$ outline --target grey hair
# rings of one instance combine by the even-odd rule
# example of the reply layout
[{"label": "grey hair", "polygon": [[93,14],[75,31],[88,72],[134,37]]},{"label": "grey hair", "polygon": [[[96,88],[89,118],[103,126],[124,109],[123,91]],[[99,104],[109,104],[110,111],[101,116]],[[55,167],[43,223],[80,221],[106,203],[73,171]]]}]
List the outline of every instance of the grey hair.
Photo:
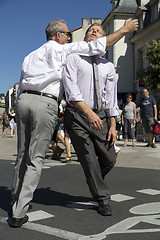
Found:
[{"label": "grey hair", "polygon": [[59,19],[55,20],[49,23],[47,27],[45,33],[46,31],[46,37],[48,41],[50,37],[56,36],[57,32],[62,32],[64,31],[63,26],[61,23],[66,24],[66,22],[62,19]]}]

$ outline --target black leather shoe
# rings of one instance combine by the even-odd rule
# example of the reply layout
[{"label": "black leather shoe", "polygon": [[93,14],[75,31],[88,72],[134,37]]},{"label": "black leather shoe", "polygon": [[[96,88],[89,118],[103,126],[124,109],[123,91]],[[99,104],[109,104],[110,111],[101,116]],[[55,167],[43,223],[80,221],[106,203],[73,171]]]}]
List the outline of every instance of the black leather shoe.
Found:
[{"label": "black leather shoe", "polygon": [[27,222],[28,222],[28,216],[27,215],[22,218],[15,218],[13,217],[9,218],[8,223],[10,227],[16,228],[20,227]]},{"label": "black leather shoe", "polygon": [[97,211],[98,213],[104,216],[111,216],[112,214],[111,207],[107,204],[99,204]]}]

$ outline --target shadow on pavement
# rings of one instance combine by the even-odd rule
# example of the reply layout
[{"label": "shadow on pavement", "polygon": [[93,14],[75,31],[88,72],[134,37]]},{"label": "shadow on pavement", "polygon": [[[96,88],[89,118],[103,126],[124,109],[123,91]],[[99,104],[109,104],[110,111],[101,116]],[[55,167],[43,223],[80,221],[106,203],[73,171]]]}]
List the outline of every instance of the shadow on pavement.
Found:
[{"label": "shadow on pavement", "polygon": [[10,212],[11,200],[11,191],[6,187],[1,186],[0,189],[0,208],[4,210],[4,211],[8,213]]},{"label": "shadow on pavement", "polygon": [[86,202],[93,201],[93,199],[91,198],[80,196],[75,196],[67,194],[60,192],[53,191],[50,187],[46,187],[48,188],[40,188],[35,191],[34,197],[32,201],[32,202],[40,204],[49,205],[65,206],[66,205],[77,202]]}]

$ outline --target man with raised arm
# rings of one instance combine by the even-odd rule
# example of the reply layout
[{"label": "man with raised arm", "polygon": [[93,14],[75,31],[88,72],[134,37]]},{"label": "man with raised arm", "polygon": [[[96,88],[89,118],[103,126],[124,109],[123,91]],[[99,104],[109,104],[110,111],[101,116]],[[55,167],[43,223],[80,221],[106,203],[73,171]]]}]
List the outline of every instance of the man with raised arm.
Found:
[{"label": "man with raised arm", "polygon": [[34,192],[37,187],[40,178],[45,156],[49,146],[55,126],[55,121],[58,114],[58,104],[63,94],[62,72],[68,55],[75,53],[81,54],[85,56],[96,55],[103,55],[107,49],[114,44],[126,34],[135,31],[137,28],[138,24],[137,20],[132,20],[130,19],[125,22],[124,26],[114,33],[106,37],[88,43],[84,41],[72,43],[67,43],[70,39],[70,33],[64,20],[56,20],[51,22],[46,29],[47,43],[46,43],[36,50],[30,53],[24,60],[22,68],[20,81],[17,100],[17,124],[18,146],[18,150],[14,173],[12,188],[12,201],[11,206],[12,208],[11,215],[8,222],[11,227],[20,227],[29,220],[26,214],[29,207],[29,204],[33,197]]}]

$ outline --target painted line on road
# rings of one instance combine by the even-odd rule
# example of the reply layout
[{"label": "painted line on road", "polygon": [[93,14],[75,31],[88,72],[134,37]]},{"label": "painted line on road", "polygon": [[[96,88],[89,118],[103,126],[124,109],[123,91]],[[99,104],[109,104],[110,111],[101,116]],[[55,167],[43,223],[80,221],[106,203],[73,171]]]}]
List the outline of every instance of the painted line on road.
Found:
[{"label": "painted line on road", "polygon": [[27,213],[27,214],[29,218],[29,222],[37,221],[40,220],[50,218],[55,217],[55,216],[44,211],[40,210],[32,212]]},{"label": "painted line on road", "polygon": [[111,199],[112,201],[121,202],[129,200],[135,199],[135,197],[128,196],[123,194],[113,194],[115,195],[111,195]]},{"label": "painted line on road", "polygon": [[[34,231],[33,230],[41,233],[46,234],[53,236],[54,236],[68,240],[77,240],[82,239],[87,236],[83,235],[77,233],[71,232],[56,228],[54,228],[47,226],[35,223],[29,222],[28,222],[21,227],[27,229]],[[8,217],[7,218],[0,216],[0,221],[1,223],[5,223],[6,225]]]},{"label": "painted line on road", "polygon": [[67,231],[60,229],[47,226],[41,225],[42,224],[31,223],[29,222],[23,225],[24,228],[32,230],[43,233],[54,236],[65,239],[70,240],[75,240],[84,239],[82,238],[87,236],[85,236],[80,234]]},{"label": "painted line on road", "polygon": [[137,190],[136,192],[150,195],[159,195],[160,193],[160,191],[158,190],[152,189],[148,188],[150,189]]},{"label": "painted line on road", "polygon": [[[133,214],[134,214],[134,215],[119,222],[111,226],[101,233],[87,236],[72,232],[39,224],[28,222],[22,226],[23,228],[36,231],[41,233],[46,234],[53,236],[54,236],[68,240],[101,240],[105,239],[107,235],[119,234],[123,234],[130,233],[128,234],[137,233],[149,233],[160,232],[160,213],[160,202],[150,202],[152,203],[148,203],[139,205],[133,207],[128,211]],[[143,224],[149,224],[153,227],[151,228],[140,228],[138,227],[139,223]],[[3,223],[7,223],[7,218],[0,216],[0,222]],[[140,214],[139,216],[135,216],[135,215]]]},{"label": "painted line on road", "polygon": [[91,209],[96,208],[94,207],[98,205],[97,204],[92,202],[77,202],[70,204],[64,206],[66,207],[73,208],[74,210],[81,211],[89,209]]}]

